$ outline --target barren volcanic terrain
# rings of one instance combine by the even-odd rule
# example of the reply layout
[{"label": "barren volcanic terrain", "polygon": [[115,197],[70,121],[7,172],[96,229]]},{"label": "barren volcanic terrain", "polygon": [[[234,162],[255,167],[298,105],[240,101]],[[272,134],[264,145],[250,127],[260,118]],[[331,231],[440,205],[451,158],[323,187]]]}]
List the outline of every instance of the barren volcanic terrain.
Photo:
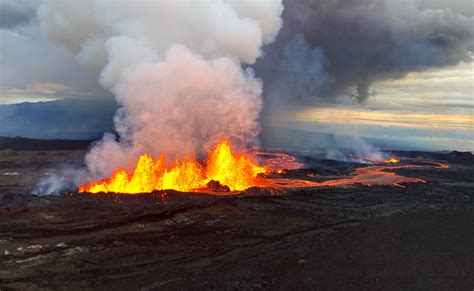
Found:
[{"label": "barren volcanic terrain", "polygon": [[[250,290],[263,288],[280,290],[357,289],[394,289],[471,290],[474,285],[474,157],[469,153],[429,153],[397,152],[401,165],[415,165],[408,167],[396,166],[379,170],[426,181],[391,185],[381,185],[355,182],[331,185],[327,181],[354,179],[367,165],[323,160],[308,156],[299,159],[311,168],[272,174],[274,179],[300,179],[320,184],[316,187],[252,188],[234,195],[217,195],[164,191],[135,195],[78,193],[74,191],[56,196],[38,196],[30,194],[39,181],[65,165],[81,166],[84,150],[52,151],[27,151],[1,150],[0,155],[0,289],[112,289],[119,290],[189,289]],[[371,172],[363,178],[377,179],[379,174]]]}]

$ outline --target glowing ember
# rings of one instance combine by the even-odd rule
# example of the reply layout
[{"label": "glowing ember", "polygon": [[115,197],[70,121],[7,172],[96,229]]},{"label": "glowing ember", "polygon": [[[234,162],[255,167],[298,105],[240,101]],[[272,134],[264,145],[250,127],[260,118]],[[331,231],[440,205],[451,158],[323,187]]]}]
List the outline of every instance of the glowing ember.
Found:
[{"label": "glowing ember", "polygon": [[383,161],[385,162],[383,163],[396,163],[400,162],[400,160],[394,157],[392,157]]},{"label": "glowing ember", "polygon": [[265,182],[256,175],[266,172],[266,168],[259,166],[248,156],[242,153],[236,154],[233,153],[227,140],[223,139],[216,147],[209,157],[205,167],[192,158],[186,157],[183,161],[168,168],[166,166],[166,159],[163,155],[155,161],[149,156],[145,154],[140,157],[132,174],[130,175],[123,169],[118,169],[112,174],[110,178],[79,186],[78,192],[88,192],[92,193],[105,192],[130,193],[130,194],[151,192],[154,190],[172,189],[182,191],[190,191],[205,188],[208,183],[213,180],[227,186],[233,191],[237,191],[244,190],[253,186],[261,186]]}]

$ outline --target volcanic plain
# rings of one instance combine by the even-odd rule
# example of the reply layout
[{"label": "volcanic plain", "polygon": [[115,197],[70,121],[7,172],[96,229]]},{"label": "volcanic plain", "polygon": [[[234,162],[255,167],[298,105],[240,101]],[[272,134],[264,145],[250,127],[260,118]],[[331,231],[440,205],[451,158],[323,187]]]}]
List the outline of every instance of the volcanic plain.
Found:
[{"label": "volcanic plain", "polygon": [[[39,181],[63,167],[81,166],[85,150],[7,150],[0,150],[0,290],[71,289],[134,290],[250,290],[262,289],[283,290],[383,289],[394,290],[426,289],[435,290],[472,290],[474,285],[474,158],[471,153],[448,152],[444,153],[394,152],[402,164],[416,167],[395,167],[382,170],[425,181],[404,183],[400,185],[370,185],[362,183],[302,188],[252,188],[232,195],[162,191],[139,195],[78,193],[74,190],[57,195],[31,195]],[[331,161],[303,155],[299,160],[307,165],[306,169],[283,171],[273,177],[321,182],[353,177],[356,169],[368,165]]]}]

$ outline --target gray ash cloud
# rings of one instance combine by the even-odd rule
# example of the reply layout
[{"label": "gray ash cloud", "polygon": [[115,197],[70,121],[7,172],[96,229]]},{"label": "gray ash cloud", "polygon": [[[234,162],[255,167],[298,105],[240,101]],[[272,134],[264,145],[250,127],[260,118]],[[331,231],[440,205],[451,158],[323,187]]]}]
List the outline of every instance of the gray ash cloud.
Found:
[{"label": "gray ash cloud", "polygon": [[27,23],[36,16],[36,9],[39,1],[33,0],[0,0],[0,29],[11,29],[17,26]]},{"label": "gray ash cloud", "polygon": [[366,102],[370,95],[374,93],[370,86],[375,81],[394,78],[401,78],[410,72],[454,65],[462,61],[471,62],[474,48],[474,3],[470,0],[443,1],[439,0],[412,0],[392,1],[370,0],[338,0],[327,1],[294,0],[286,1],[283,16],[284,24],[276,42],[265,49],[266,56],[255,65],[257,75],[263,76],[265,87],[265,103],[270,105],[307,104],[316,98],[333,100],[334,96],[343,95],[352,96],[362,103]]}]

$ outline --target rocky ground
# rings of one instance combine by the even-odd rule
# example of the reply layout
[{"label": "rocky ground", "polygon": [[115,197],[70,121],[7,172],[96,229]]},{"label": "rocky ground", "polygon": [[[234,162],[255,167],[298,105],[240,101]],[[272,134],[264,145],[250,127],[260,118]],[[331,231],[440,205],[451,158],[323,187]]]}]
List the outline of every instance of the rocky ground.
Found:
[{"label": "rocky ground", "polygon": [[[474,286],[474,165],[471,154],[449,153],[422,158],[444,160],[450,168],[425,167],[394,169],[398,174],[424,179],[427,183],[409,183],[406,187],[353,185],[304,189],[250,189],[234,196],[164,191],[141,195],[81,194],[73,192],[55,196],[41,196],[29,195],[38,181],[66,164],[80,166],[83,151],[20,151],[2,150],[0,154],[0,290],[62,289],[169,290],[245,290],[264,289],[287,290],[379,289],[400,290],[426,289],[435,290],[472,290]],[[323,180],[350,175],[352,165],[325,162],[323,166],[307,171]],[[289,177],[304,175],[304,170],[284,173]]]}]

